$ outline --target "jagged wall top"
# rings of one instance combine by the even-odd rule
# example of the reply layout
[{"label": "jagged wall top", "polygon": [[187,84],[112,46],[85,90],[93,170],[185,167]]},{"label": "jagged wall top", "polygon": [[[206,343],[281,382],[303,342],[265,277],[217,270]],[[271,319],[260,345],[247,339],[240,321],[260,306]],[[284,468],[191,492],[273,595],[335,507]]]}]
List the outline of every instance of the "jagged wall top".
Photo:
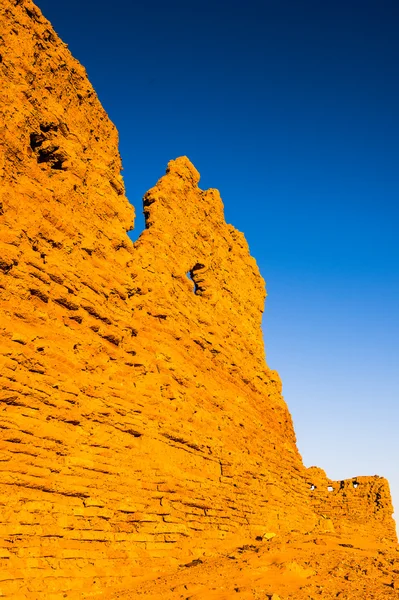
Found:
[{"label": "jagged wall top", "polygon": [[[264,283],[255,261],[250,255],[247,243],[243,234],[225,222],[223,205],[219,192],[214,189],[203,191],[198,187],[199,173],[185,156],[168,163],[167,174],[144,196],[144,210],[147,227],[136,245],[138,255],[156,266],[158,281],[163,281],[157,290],[158,296],[165,295],[165,302],[176,280],[180,281],[190,293],[180,297],[180,307],[190,306],[190,311],[207,315],[221,339],[228,340],[236,332],[240,336],[234,342],[240,345],[245,344],[249,353],[256,356],[264,369],[264,354],[261,324],[265,296]],[[229,345],[229,352],[234,356],[235,346]]]},{"label": "jagged wall top", "polygon": [[26,224],[24,234],[35,240],[36,246],[44,251],[50,228],[52,243],[59,246],[68,245],[72,253],[77,248],[86,248],[89,252],[107,253],[110,240],[114,246],[125,240],[125,232],[133,227],[134,210],[126,199],[122,180],[117,131],[105,112],[87,78],[85,70],[71,55],[66,45],[58,37],[36,6],[29,0],[12,1],[3,0],[1,4],[0,41],[2,84],[0,90],[0,101],[4,111],[0,127],[0,175],[6,187],[2,189],[3,225],[21,224],[21,197],[25,198],[23,214]]},{"label": "jagged wall top", "polygon": [[266,367],[260,326],[265,294],[263,281],[242,234],[225,223],[221,198],[216,190],[201,191],[198,172],[184,156],[168,164],[168,172],[143,198],[147,228],[134,245],[125,233],[133,224],[133,211],[124,194],[115,128],[109,121],[82,69],[31,1],[0,0],[0,102],[1,128],[0,179],[0,384],[2,467],[0,474],[0,571],[10,572],[7,594],[21,594],[21,581],[27,582],[34,598],[47,593],[50,579],[53,590],[64,593],[66,582],[77,588],[86,580],[112,582],[116,572],[129,571],[146,556],[180,562],[188,552],[203,552],[239,536],[240,543],[265,532],[338,530],[355,530],[373,538],[395,538],[388,484],[379,478],[359,480],[359,488],[336,484],[331,497],[327,480],[304,468],[297,449],[290,414],[283,399],[278,375]]},{"label": "jagged wall top", "polygon": [[[116,129],[108,118],[87,78],[85,70],[73,57],[51,28],[50,24],[30,0],[13,3],[6,0],[3,7],[2,56],[1,70],[8,83],[0,89],[0,102],[6,107],[0,141],[2,148],[1,174],[5,183],[2,190],[3,226],[8,227],[9,245],[2,259],[8,262],[19,259],[11,232],[15,228],[17,237],[26,236],[39,255],[48,256],[50,247],[69,252],[71,265],[79,261],[81,251],[100,260],[107,258],[110,269],[125,267],[127,260],[121,253],[116,259],[117,267],[113,267],[115,248],[131,252],[132,246],[125,232],[133,227],[134,210],[125,197]],[[145,197],[146,226],[152,230],[143,234],[136,247],[151,255],[151,245],[158,254],[157,267],[182,278],[191,271],[197,295],[212,305],[217,320],[225,326],[225,334],[239,326],[243,338],[260,360],[264,360],[263,344],[260,326],[264,300],[264,284],[243,235],[224,222],[223,205],[217,190],[202,191],[198,188],[199,174],[186,158],[169,163],[167,174]],[[11,13],[14,27],[7,27]],[[24,214],[19,210],[24,201]],[[31,197],[29,204],[22,199]],[[174,203],[175,197],[184,199]]]}]

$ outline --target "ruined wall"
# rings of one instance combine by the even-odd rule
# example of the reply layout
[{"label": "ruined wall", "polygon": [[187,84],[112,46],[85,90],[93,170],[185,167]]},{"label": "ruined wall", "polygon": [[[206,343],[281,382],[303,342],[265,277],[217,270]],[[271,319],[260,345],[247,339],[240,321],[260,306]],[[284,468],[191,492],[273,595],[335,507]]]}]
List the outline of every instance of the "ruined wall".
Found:
[{"label": "ruined wall", "polygon": [[349,534],[354,531],[368,539],[378,538],[382,540],[396,539],[395,524],[391,516],[394,512],[388,483],[384,478],[377,476],[360,476],[344,480],[334,481],[327,478],[323,470],[319,468],[313,467],[307,471],[311,501],[315,511],[324,521],[319,522],[320,526],[332,531],[342,534]]},{"label": "ruined wall", "polygon": [[[185,157],[170,162],[166,174],[144,198],[147,228],[134,245],[125,234],[133,225],[133,209],[125,198],[115,128],[109,121],[82,69],[31,1],[0,0],[0,110],[1,114],[0,281],[0,592],[13,597],[22,590],[31,598],[45,591],[48,598],[89,584],[94,589],[135,575],[148,557],[155,568],[165,560],[177,563],[184,558],[268,532],[309,531],[322,527],[320,515],[326,513],[325,503],[315,502],[306,471],[297,450],[291,418],[283,399],[278,375],[266,367],[261,330],[261,317],[265,297],[264,284],[243,235],[225,222],[219,192],[198,188],[199,174]],[[358,521],[342,502],[340,494],[331,508],[331,520],[345,520],[345,528],[357,527]],[[369,517],[375,522],[383,516],[391,538],[395,537],[389,502]]]}]

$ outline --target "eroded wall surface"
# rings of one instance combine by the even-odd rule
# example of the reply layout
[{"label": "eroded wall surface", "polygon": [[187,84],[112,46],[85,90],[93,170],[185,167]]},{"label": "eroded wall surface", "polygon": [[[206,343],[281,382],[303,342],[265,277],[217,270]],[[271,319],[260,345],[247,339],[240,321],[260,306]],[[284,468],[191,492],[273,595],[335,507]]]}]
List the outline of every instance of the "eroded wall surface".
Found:
[{"label": "eroded wall surface", "polygon": [[185,156],[169,163],[166,174],[143,198],[147,228],[134,245],[126,234],[133,226],[134,212],[125,195],[116,133],[81,67],[31,0],[0,1],[0,167],[1,185],[0,210],[0,589],[3,594],[57,594],[82,587],[111,585],[135,575],[135,569],[150,558],[155,566],[219,548],[268,532],[359,529],[375,539],[396,539],[388,484],[381,478],[357,478],[357,487],[351,483],[333,486],[320,469],[305,469],[297,449],[290,413],[282,397],[280,377],[266,366],[261,328],[265,285],[243,235],[226,222],[219,192],[198,188],[199,174]]}]

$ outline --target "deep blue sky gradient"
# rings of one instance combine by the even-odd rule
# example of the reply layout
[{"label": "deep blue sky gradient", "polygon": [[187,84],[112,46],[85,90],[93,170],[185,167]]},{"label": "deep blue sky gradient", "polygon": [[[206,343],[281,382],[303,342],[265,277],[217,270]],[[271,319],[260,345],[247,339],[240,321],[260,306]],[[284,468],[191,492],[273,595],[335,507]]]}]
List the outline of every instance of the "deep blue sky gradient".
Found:
[{"label": "deep blue sky gradient", "polygon": [[228,221],[244,232],[267,283],[268,295],[264,324],[268,364],[283,376],[284,394],[294,418],[299,447],[306,465],[322,465],[333,478],[376,473],[389,477],[395,502],[399,507],[399,309],[399,246],[398,242],[399,152],[399,3],[395,0],[308,0],[186,1],[70,0],[36,0],[73,53],[84,65],[103,105],[118,128],[128,197],[137,209],[136,238],[142,230],[141,197],[163,173],[169,160],[185,153],[202,173],[201,186],[220,188]]}]

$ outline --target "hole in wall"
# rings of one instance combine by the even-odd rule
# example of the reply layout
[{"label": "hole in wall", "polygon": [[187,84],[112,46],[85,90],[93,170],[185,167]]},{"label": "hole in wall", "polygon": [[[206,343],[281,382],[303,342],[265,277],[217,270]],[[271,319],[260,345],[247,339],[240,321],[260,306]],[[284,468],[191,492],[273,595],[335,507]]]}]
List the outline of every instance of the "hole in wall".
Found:
[{"label": "hole in wall", "polygon": [[41,146],[45,139],[45,136],[39,133],[31,133],[30,136],[30,146],[33,151],[37,148]]},{"label": "hole in wall", "polygon": [[329,492],[335,491],[334,490],[333,486],[328,486],[328,488],[327,488]]},{"label": "hole in wall", "polygon": [[206,266],[201,263],[197,262],[186,274],[189,279],[193,282],[194,286],[193,292],[197,295],[201,295],[205,290],[203,278],[202,278],[200,273]]},{"label": "hole in wall", "polygon": [[189,270],[186,274],[186,276],[189,280],[192,285],[192,293],[195,294],[195,284],[192,278],[191,273]]},{"label": "hole in wall", "polygon": [[310,485],[310,490],[313,491],[316,489],[316,486],[313,484]]},{"label": "hole in wall", "polygon": [[354,481],[352,482],[353,488],[357,489],[359,485],[360,484],[356,481]]}]

